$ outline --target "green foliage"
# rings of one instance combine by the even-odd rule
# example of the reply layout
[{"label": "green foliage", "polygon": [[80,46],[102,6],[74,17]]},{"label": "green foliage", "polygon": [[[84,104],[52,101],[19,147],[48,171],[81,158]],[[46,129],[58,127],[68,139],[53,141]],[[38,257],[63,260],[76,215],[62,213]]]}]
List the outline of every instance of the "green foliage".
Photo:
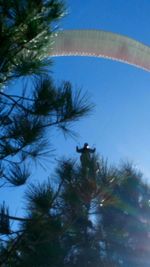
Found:
[{"label": "green foliage", "polygon": [[1,0],[0,3],[0,69],[0,85],[2,86],[10,80],[21,76],[35,74],[43,73],[43,68],[49,66],[50,61],[46,60],[47,54],[47,49],[50,45],[51,41],[51,36],[54,30],[54,22],[63,16],[64,10],[64,4],[60,1],[54,0],[43,1],[45,0],[37,1],[32,1],[28,0],[24,1],[12,0],[4,1],[6,0]]},{"label": "green foliage", "polygon": [[[53,149],[51,145],[52,141],[48,139],[50,133],[50,129],[56,128],[60,130],[65,134],[71,134],[71,124],[89,113],[93,107],[89,102],[86,95],[82,95],[80,90],[73,91],[72,85],[68,81],[58,85],[54,83],[52,78],[48,74],[51,64],[51,60],[47,57],[52,35],[54,34],[56,27],[55,23],[64,13],[64,6],[60,0],[7,0],[0,0],[0,107],[0,190],[5,186],[19,187],[26,184],[31,176],[34,162],[44,159],[52,153]],[[62,201],[60,194],[62,187],[62,180],[58,186],[58,190],[54,190],[50,183],[39,184],[35,185],[33,183],[29,186],[26,194],[27,206],[27,212],[23,218],[9,215],[8,209],[5,205],[1,205],[0,212],[0,266],[33,266],[47,266],[48,261],[53,266],[60,266],[66,256],[66,249],[63,239],[66,232],[66,222],[62,223],[62,211],[60,207]],[[12,82],[19,84],[19,91],[11,94]],[[24,83],[24,79],[18,81],[19,77],[27,76],[27,83]],[[13,221],[21,223],[19,224],[12,224]]]},{"label": "green foliage", "polygon": [[20,186],[25,184],[27,180],[30,175],[29,167],[28,169],[27,166],[24,165],[22,166],[14,163],[10,169],[10,170],[7,177],[4,178],[12,185],[15,186]]},{"label": "green foliage", "polygon": [[46,132],[47,128],[57,128],[64,132],[65,134],[70,133],[70,129],[71,123],[88,114],[92,108],[92,105],[88,103],[87,99],[80,94],[82,93],[77,90],[74,94],[70,83],[65,82],[59,86],[55,85],[51,77],[47,76],[37,78],[35,81],[29,96],[28,95],[28,86],[26,86],[24,94],[20,96],[18,95],[13,95],[0,92],[0,108],[1,106],[0,117],[1,122],[0,131],[0,139],[1,179],[1,183],[5,180],[10,183],[17,186],[25,183],[30,175],[29,171],[24,170],[28,164],[28,160],[35,160],[49,154],[52,150],[50,141],[46,137]]},{"label": "green foliage", "polygon": [[41,79],[39,83],[39,80],[35,85],[35,89],[33,97],[34,97],[35,101],[33,105],[33,113],[41,115],[46,116],[50,113],[49,112],[53,111],[54,107],[54,103],[56,103],[56,97],[57,93],[56,92],[56,88],[54,84],[53,83],[52,79]]},{"label": "green foliage", "polygon": [[30,185],[26,194],[26,198],[28,202],[28,208],[32,213],[36,213],[36,211],[39,215],[40,213],[45,214],[49,214],[49,210],[51,209],[53,198],[53,193],[52,189],[50,185],[51,184],[47,182],[45,183],[39,184],[35,186],[36,185],[32,184]]},{"label": "green foliage", "polygon": [[[131,165],[125,164],[118,173],[120,179],[120,183],[113,183],[111,193],[108,197],[104,198],[103,204],[101,210],[103,221],[103,229],[105,233],[106,242],[107,248],[107,252],[109,256],[112,263],[115,262],[119,265],[116,266],[147,266],[147,246],[150,241],[148,235],[148,213],[143,216],[142,206],[141,204],[143,200],[143,190],[145,186],[141,179],[141,173],[137,172]],[[144,247],[143,255],[139,255],[139,248],[141,248]],[[141,240],[144,238],[146,240]],[[145,233],[147,236],[146,238]]]},{"label": "green foliage", "polygon": [[[150,190],[149,186],[143,183],[141,174],[129,164],[125,164],[118,168],[109,167],[107,163],[103,159],[99,160],[95,155],[90,160],[90,165],[87,165],[86,170],[72,159],[60,161],[56,170],[55,177],[58,181],[58,185],[54,187],[50,182],[42,184],[31,185],[27,192],[27,214],[26,219],[21,225],[22,236],[16,237],[21,240],[14,251],[13,244],[15,238],[10,241],[10,246],[12,247],[10,261],[11,266],[34,266],[38,267],[47,266],[56,266],[77,267],[81,266],[81,261],[83,267],[90,266],[98,267],[102,266],[106,267],[110,266],[117,267],[126,266],[133,267],[137,266],[144,267],[149,267],[149,247],[150,243],[149,232],[149,216],[150,208],[149,204]],[[99,169],[95,168],[98,162]],[[3,266],[10,266],[6,264]],[[17,257],[15,262],[16,253]]]},{"label": "green foliage", "polygon": [[[64,89],[57,88],[54,84],[51,77],[48,76],[48,69],[51,65],[51,60],[48,58],[47,49],[51,44],[51,38],[54,33],[55,25],[56,21],[62,17],[64,13],[64,6],[61,0],[50,0],[46,1],[42,0],[37,1],[29,0],[22,1],[14,0],[7,0],[9,1],[0,0],[0,92],[0,158],[1,162],[0,167],[0,187],[6,184],[10,183],[15,186],[24,185],[31,174],[25,169],[30,159],[35,160],[46,156],[52,149],[48,143],[46,136],[46,128],[54,126],[58,127],[62,129],[68,130],[68,122],[75,121],[78,111],[74,109],[74,114],[69,114],[66,119],[66,110],[69,104],[67,96],[64,98]],[[29,83],[24,86],[23,81],[20,85],[19,92],[13,95],[10,91],[12,81],[18,83],[18,78],[23,76],[33,76]],[[74,101],[71,91],[70,93],[70,102]],[[60,108],[59,105],[59,98],[63,99]],[[70,84],[70,91],[73,90]],[[87,112],[83,112],[80,117]],[[51,98],[53,94],[55,99]]]}]

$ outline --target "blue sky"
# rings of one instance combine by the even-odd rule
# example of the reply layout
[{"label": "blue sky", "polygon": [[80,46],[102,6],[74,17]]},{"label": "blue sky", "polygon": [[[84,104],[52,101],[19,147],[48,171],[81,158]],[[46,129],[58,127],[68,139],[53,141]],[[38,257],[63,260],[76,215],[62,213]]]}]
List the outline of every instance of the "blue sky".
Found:
[{"label": "blue sky", "polygon": [[[68,138],[66,139],[57,132],[53,132],[52,137],[52,141],[57,150],[56,151],[57,159],[62,156],[68,157],[69,156],[78,157],[75,151],[76,145],[82,146],[84,142],[88,142],[91,146],[95,146],[98,153],[108,159],[110,163],[118,164],[122,161],[128,160],[134,163],[137,167],[143,171],[146,178],[150,178],[150,73],[144,71],[135,67],[105,59],[86,57],[60,57],[54,58],[53,75],[57,83],[63,80],[68,80],[73,84],[74,88],[82,88],[83,92],[88,92],[90,99],[95,105],[95,109],[90,117],[88,117],[75,124],[74,130],[78,133],[79,137],[76,140]],[[150,45],[150,33],[149,29],[150,21],[150,1],[144,0],[67,0],[66,3],[68,14],[58,25],[63,29],[99,29],[113,32],[128,36]],[[24,203],[23,199],[20,202],[21,191],[6,188],[0,195],[0,202],[5,198],[7,199],[6,203],[11,202],[13,215],[20,215],[20,208]],[[44,172],[38,168],[38,176],[47,176],[51,171]],[[33,178],[35,182],[37,175],[35,171]],[[47,163],[53,171],[53,164]]]},{"label": "blue sky", "polygon": [[[93,115],[79,123],[75,127],[80,136],[77,141],[70,140],[65,141],[60,137],[61,143],[65,149],[63,153],[70,153],[75,155],[74,149],[77,142],[81,145],[86,141],[91,145],[96,146],[98,153],[107,157],[109,162],[118,164],[122,160],[127,160],[131,161],[139,168],[143,171],[146,177],[150,176],[150,73],[144,71],[131,66],[109,60],[87,57],[60,57],[54,59],[54,66],[53,70],[56,81],[65,80],[70,80],[75,87],[81,88],[89,93],[91,99],[96,105]],[[150,2],[146,0],[97,0],[81,1],[67,0],[68,14],[61,24],[61,29],[97,29],[109,31],[131,37],[146,44],[150,44],[150,35],[149,31],[150,19]],[[62,153],[62,148],[59,152]]]}]

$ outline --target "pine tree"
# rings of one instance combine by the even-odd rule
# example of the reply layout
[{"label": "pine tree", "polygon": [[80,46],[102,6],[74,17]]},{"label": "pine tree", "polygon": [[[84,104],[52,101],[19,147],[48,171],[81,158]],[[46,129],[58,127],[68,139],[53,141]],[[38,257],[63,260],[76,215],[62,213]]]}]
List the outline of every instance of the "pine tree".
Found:
[{"label": "pine tree", "polygon": [[[36,161],[51,155],[53,148],[53,142],[47,138],[47,130],[56,127],[66,134],[71,132],[71,124],[90,112],[92,107],[87,98],[81,94],[81,90],[76,89],[74,93],[71,83],[67,81],[63,82],[59,85],[55,84],[52,78],[49,74],[51,65],[51,61],[48,57],[49,46],[52,45],[51,39],[56,30],[56,23],[64,14],[64,6],[60,0],[40,0],[36,1],[30,0],[0,0],[0,97],[0,189],[2,190],[5,185],[10,185],[16,187],[26,184],[32,173],[28,163]],[[12,230],[10,220],[26,222],[26,218],[15,217],[9,214],[9,210],[7,206],[7,199],[0,206],[0,233],[2,237],[0,246],[2,251],[1,264],[7,258],[11,259],[11,249],[11,245],[7,245],[6,258],[5,256],[5,248],[9,238],[13,243],[14,251],[20,242],[20,232]],[[12,85],[17,83],[19,90],[15,94]]]},{"label": "pine tree", "polygon": [[[142,179],[142,174],[133,168],[131,164],[124,164],[121,169],[117,171],[117,175],[115,179],[118,179],[117,183],[113,181],[111,186],[110,191],[104,199],[101,208],[102,221],[102,225],[106,241],[105,243],[107,255],[107,260],[111,262],[115,266],[127,266],[131,267],[136,266],[144,267],[149,265],[150,259],[148,255],[149,247],[150,243],[149,230],[149,213],[150,209],[148,200],[149,198],[150,189],[148,185],[145,185]],[[145,213],[143,209],[145,205],[146,211]]]},{"label": "pine tree", "polygon": [[95,233],[99,234],[91,221],[90,214],[94,208],[95,204],[95,199],[99,189],[99,185],[96,185],[96,175],[95,160],[93,157],[87,169],[77,164],[73,160],[68,160],[60,162],[55,174],[58,182],[58,186],[54,188],[51,184],[52,179],[45,183],[37,186],[31,185],[26,194],[27,204],[27,216],[21,224],[20,231],[17,237],[11,240],[6,250],[2,253],[4,266],[9,266],[6,259],[9,259],[10,266],[69,266],[80,266],[82,260],[83,266],[95,266],[99,266],[100,258],[99,248],[100,249],[98,236],[97,238]]},{"label": "pine tree", "polygon": [[[0,188],[4,186],[8,182],[15,186],[23,185],[31,174],[27,167],[27,160],[34,160],[39,157],[45,156],[52,148],[48,146],[48,141],[46,135],[46,129],[52,127],[57,127],[67,134],[69,130],[70,123],[75,121],[89,112],[91,107],[86,100],[81,94],[80,89],[73,93],[72,86],[69,82],[64,82],[60,85],[56,85],[48,74],[49,68],[51,62],[47,56],[47,50],[51,43],[51,39],[55,29],[54,22],[63,16],[64,10],[62,2],[56,0],[40,1],[1,0],[0,3],[0,89],[0,178]],[[15,94],[11,92],[13,82],[17,84],[19,77],[30,77],[30,83],[24,83],[21,79],[19,83],[20,91]]]},{"label": "pine tree", "polygon": [[6,1],[2,0],[0,2],[0,70],[1,75],[0,78],[0,84],[2,87],[10,81],[19,77],[32,74],[34,75],[38,74],[45,73],[45,69],[44,68],[48,67],[50,62],[49,59],[47,61],[47,50],[51,43],[51,37],[54,32],[56,23],[54,24],[64,13],[64,6],[61,1],[57,0],[46,0],[48,1],[40,0],[35,1],[25,0],[10,0]]},{"label": "pine tree", "polygon": [[[5,248],[3,252],[3,259],[10,259],[2,266],[34,266],[38,267],[45,266],[65,266],[70,267],[89,266],[100,267],[98,266],[111,267],[128,266],[132,267],[139,266],[141,267],[148,266],[150,261],[149,252],[150,239],[149,234],[149,213],[150,209],[149,204],[150,188],[142,180],[141,172],[139,172],[129,164],[125,164],[120,168],[109,167],[107,163],[103,159],[99,159],[94,154],[87,163],[83,164],[71,159],[60,161],[54,175],[49,181],[37,186],[31,184],[26,193],[27,209],[28,211],[25,220],[21,222],[19,235],[13,238],[9,241],[7,249]],[[55,180],[56,184],[51,183]]]}]

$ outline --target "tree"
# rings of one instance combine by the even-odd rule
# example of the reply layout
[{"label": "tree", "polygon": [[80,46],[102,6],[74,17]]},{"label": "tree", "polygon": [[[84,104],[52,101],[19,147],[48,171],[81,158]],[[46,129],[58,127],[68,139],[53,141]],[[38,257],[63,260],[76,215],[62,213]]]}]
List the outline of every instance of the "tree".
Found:
[{"label": "tree", "polygon": [[[64,8],[61,1],[53,0],[45,1],[41,0],[37,1],[24,1],[12,0],[8,1],[0,0],[0,37],[1,41],[0,46],[0,72],[1,74],[0,81],[0,157],[1,161],[0,166],[0,188],[8,182],[16,186],[23,185],[31,174],[26,166],[26,162],[29,158],[34,160],[38,157],[44,156],[49,149],[46,134],[46,129],[52,127],[57,127],[66,133],[68,132],[70,123],[77,120],[88,113],[92,107],[81,94],[79,89],[74,94],[70,82],[65,82],[60,85],[55,85],[52,79],[47,72],[51,62],[47,56],[47,49],[51,42],[51,37],[55,29],[54,22],[63,16]],[[23,84],[23,81],[19,83],[20,91],[15,94],[11,93],[11,86],[12,82],[17,82],[18,78],[27,76],[30,77],[30,83]]]},{"label": "tree", "polygon": [[[88,260],[89,262],[88,266],[92,266],[94,261],[97,267],[99,263],[99,246],[97,238],[95,239],[96,230],[93,226],[89,216],[91,201],[94,203],[95,194],[97,193],[94,182],[90,179],[93,174],[96,180],[95,165],[94,157],[93,160],[90,164],[90,173],[85,174],[85,170],[82,167],[70,160],[60,162],[55,175],[58,180],[58,185],[54,191],[54,186],[51,186],[50,181],[47,183],[35,186],[32,185],[27,192],[27,204],[28,202],[26,220],[21,225],[20,232],[17,237],[11,240],[6,251],[2,253],[4,263],[9,257],[11,266],[73,266],[80,266],[81,259],[84,266],[87,266],[86,252],[89,256]],[[87,190],[85,193],[84,191],[86,185]],[[88,177],[84,178],[86,174]],[[88,188],[92,186],[92,189]]]},{"label": "tree", "polygon": [[64,6],[60,0],[51,0],[43,1],[45,0],[31,1],[27,0],[23,1],[15,0],[0,0],[0,37],[1,41],[0,46],[0,71],[1,75],[0,79],[0,83],[2,87],[10,81],[19,77],[27,75],[34,75],[38,74],[45,73],[45,68],[49,66],[50,61],[47,58],[47,49],[51,42],[51,37],[54,32],[55,28],[54,22],[61,18],[64,13]]},{"label": "tree", "polygon": [[[102,207],[101,207],[102,225],[106,241],[105,243],[107,254],[108,263],[110,261],[113,266],[139,266],[143,267],[149,265],[150,259],[148,255],[148,250],[150,243],[149,232],[148,228],[149,214],[150,207],[148,202],[150,190],[149,186],[144,184],[142,180],[142,174],[135,169],[132,165],[128,163],[123,165],[121,169],[117,171],[116,182],[113,180],[108,196],[106,197],[107,205],[105,205],[105,197],[104,199]],[[143,204],[144,202],[147,208],[147,211],[143,213]]]},{"label": "tree", "polygon": [[15,186],[19,186],[24,184],[30,176],[30,172],[27,166],[29,160],[35,160],[39,157],[44,157],[51,150],[48,146],[49,141],[46,135],[47,128],[57,127],[65,133],[69,132],[69,124],[74,121],[85,115],[90,111],[91,107],[82,95],[80,91],[76,91],[73,95],[71,83],[65,81],[58,89],[50,77],[42,77],[35,81],[33,91],[30,90],[30,95],[25,94],[20,96],[8,94],[0,92],[1,97],[0,101],[1,109],[0,115],[1,123],[0,130],[1,128],[0,139],[0,156],[1,162],[0,169],[1,181],[1,187],[7,182],[8,182]]},{"label": "tree", "polygon": [[[13,185],[14,187],[24,185],[32,173],[28,166],[28,162],[34,161],[46,156],[53,151],[47,135],[47,130],[56,127],[63,131],[66,135],[71,129],[71,124],[90,112],[92,106],[88,101],[85,95],[83,96],[80,90],[73,92],[72,85],[67,81],[59,85],[55,84],[52,78],[49,74],[49,70],[51,66],[51,61],[47,56],[47,52],[51,43],[51,38],[56,29],[55,23],[64,13],[64,6],[60,0],[37,0],[39,1],[26,0],[22,1],[18,0],[0,0],[0,91],[0,185],[0,189],[9,184]],[[10,228],[10,220],[25,221],[27,219],[14,217],[10,215],[7,205],[1,203],[0,222],[0,233],[5,236],[19,235]],[[19,92],[12,93],[12,83],[19,83]],[[5,250],[4,242],[2,240],[1,247]],[[8,241],[6,237],[5,244]],[[24,79],[26,76],[26,83]]]},{"label": "tree", "polygon": [[[74,160],[70,159],[60,161],[53,177],[58,182],[57,186],[52,186],[50,181],[40,185],[30,187],[27,192],[27,214],[26,221],[21,223],[20,233],[16,239],[10,241],[9,245],[11,248],[14,242],[18,242],[16,250],[12,250],[10,261],[10,266],[54,266],[58,267],[63,266],[72,267],[87,266],[96,267],[101,266],[108,267],[128,266],[132,267],[139,266],[143,267],[148,266],[150,261],[149,254],[150,237],[149,236],[149,203],[150,189],[148,185],[144,184],[141,174],[130,165],[125,163],[121,168],[108,167],[108,165],[103,159],[99,159],[94,154],[86,166],[81,165]],[[6,249],[6,257],[8,252]]]}]

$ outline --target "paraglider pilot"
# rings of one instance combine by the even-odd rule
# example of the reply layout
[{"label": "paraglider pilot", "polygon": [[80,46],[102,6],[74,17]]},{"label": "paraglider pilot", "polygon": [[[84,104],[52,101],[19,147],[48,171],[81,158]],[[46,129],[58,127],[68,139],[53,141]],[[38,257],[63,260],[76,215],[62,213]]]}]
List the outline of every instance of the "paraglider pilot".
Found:
[{"label": "paraglider pilot", "polygon": [[84,148],[79,149],[77,145],[76,147],[76,151],[77,153],[81,153],[80,159],[81,161],[82,166],[85,166],[90,163],[90,154],[95,152],[96,150],[96,148],[92,149],[89,147],[88,143],[85,143],[83,147]]}]

